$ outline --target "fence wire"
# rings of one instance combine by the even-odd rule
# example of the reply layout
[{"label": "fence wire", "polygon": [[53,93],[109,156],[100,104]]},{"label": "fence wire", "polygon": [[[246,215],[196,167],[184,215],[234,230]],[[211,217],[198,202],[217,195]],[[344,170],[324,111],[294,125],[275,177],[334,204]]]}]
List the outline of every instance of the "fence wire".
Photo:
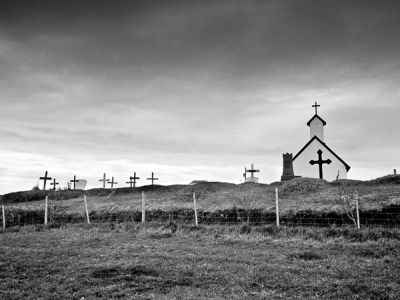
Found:
[{"label": "fence wire", "polygon": [[[145,222],[171,222],[195,224],[195,214],[193,196],[196,200],[197,219],[199,225],[221,224],[247,224],[254,225],[277,224],[277,202],[278,208],[279,225],[292,226],[336,226],[357,224],[356,199],[359,205],[359,222],[361,226],[400,226],[400,189],[388,189],[377,187],[365,187],[351,186],[349,187],[317,191],[278,189],[278,195],[273,187],[260,191],[252,189],[245,189],[232,192],[222,191],[198,191],[194,193],[190,190],[178,194],[174,193],[166,193],[148,192],[144,193],[145,209]],[[107,196],[86,196],[90,223],[113,222],[142,222],[142,216],[143,194],[134,190],[132,193],[119,194],[112,192]],[[71,199],[65,199],[55,193],[48,198],[47,224],[78,223],[88,222],[84,200],[82,196]],[[4,205],[5,227],[45,223],[45,199],[37,201],[9,204]]]}]

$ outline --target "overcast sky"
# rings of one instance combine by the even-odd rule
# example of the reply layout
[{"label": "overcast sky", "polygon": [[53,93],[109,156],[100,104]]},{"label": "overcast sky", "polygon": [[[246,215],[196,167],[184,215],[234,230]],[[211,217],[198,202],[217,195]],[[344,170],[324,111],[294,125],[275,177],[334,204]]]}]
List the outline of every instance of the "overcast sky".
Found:
[{"label": "overcast sky", "polygon": [[187,183],[195,179],[240,182],[244,167],[254,163],[260,170],[260,182],[268,183],[279,180],[282,170],[282,152],[297,153],[309,139],[309,128],[305,125],[315,112],[311,106],[317,100],[321,105],[320,116],[326,120],[325,142],[351,166],[349,178],[368,179],[388,174],[396,167],[400,169],[400,1],[241,1],[150,1],[71,1],[0,0],[0,193],[31,189],[46,170],[63,185],[74,176],[87,179],[89,187],[98,187],[103,173],[115,177],[122,187],[135,170],[141,178],[139,185],[149,184],[144,180],[154,171],[161,184]]}]

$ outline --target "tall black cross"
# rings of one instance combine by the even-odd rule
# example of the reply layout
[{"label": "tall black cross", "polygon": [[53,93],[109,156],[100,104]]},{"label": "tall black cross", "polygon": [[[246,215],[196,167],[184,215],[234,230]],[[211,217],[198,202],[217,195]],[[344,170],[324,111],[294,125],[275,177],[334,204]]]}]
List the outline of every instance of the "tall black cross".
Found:
[{"label": "tall black cross", "polygon": [[103,182],[103,189],[107,188],[106,187],[106,183],[109,182],[109,179],[106,179],[106,173],[103,173],[103,179],[99,179],[100,182]]},{"label": "tall black cross", "polygon": [[317,104],[317,103],[316,101],[314,105],[311,106],[315,108],[315,114],[317,114],[317,110],[319,106],[320,107],[321,106]]},{"label": "tall black cross", "polygon": [[44,177],[40,177],[40,180],[44,180],[44,183],[43,190],[47,189],[46,188],[46,184],[47,180],[51,180],[53,178],[49,177],[48,176],[48,172],[46,169],[45,174],[45,176]]},{"label": "tall black cross", "polygon": [[322,179],[323,179],[323,167],[322,169],[323,164],[331,164],[332,161],[330,159],[324,160],[322,159],[322,155],[323,151],[322,150],[318,150],[317,152],[318,156],[318,160],[317,161],[313,160],[312,159],[309,163],[312,165],[317,164],[319,165],[319,178]]},{"label": "tall black cross", "polygon": [[152,184],[153,185],[154,185],[154,181],[159,179],[154,177],[154,172],[152,172],[152,177],[151,178],[147,178],[147,180],[151,180]]},{"label": "tall black cross", "polygon": [[56,185],[59,185],[59,183],[55,181],[57,180],[54,178],[52,183],[49,184],[53,186],[53,190],[55,191],[56,189]]},{"label": "tall black cross", "polygon": [[106,183],[111,184],[111,190],[113,190],[114,185],[119,183],[114,181],[114,177],[112,177],[112,180]]},{"label": "tall black cross", "polygon": [[134,172],[134,176],[133,177],[131,176],[128,178],[131,180],[125,183],[130,183],[130,187],[133,188],[131,187],[135,188],[136,186],[136,180],[141,178],[136,176],[136,172]]},{"label": "tall black cross", "polygon": [[76,182],[79,182],[79,180],[76,180],[76,175],[74,175],[74,179],[69,181],[72,183],[73,183],[73,190],[75,190],[76,186]]},{"label": "tall black cross", "polygon": [[252,169],[248,170],[245,171],[251,174],[251,178],[253,179],[254,177],[254,173],[260,172],[260,170],[258,170],[254,169],[254,164],[251,164],[251,168]]}]

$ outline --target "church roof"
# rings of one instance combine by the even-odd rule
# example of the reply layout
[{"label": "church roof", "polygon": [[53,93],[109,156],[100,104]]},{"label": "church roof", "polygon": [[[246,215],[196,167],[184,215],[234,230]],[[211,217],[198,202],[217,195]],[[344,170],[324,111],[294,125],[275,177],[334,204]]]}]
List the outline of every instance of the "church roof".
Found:
[{"label": "church roof", "polygon": [[308,126],[310,126],[311,122],[316,118],[317,118],[322,121],[322,122],[324,126],[326,125],[326,121],[325,121],[317,114],[315,114],[307,123]]},{"label": "church roof", "polygon": [[350,169],[350,166],[343,160],[332,150],[320,139],[316,136],[314,136],[293,158],[293,162],[315,139],[321,143],[326,149],[340,161],[345,165],[347,171],[351,170]]}]

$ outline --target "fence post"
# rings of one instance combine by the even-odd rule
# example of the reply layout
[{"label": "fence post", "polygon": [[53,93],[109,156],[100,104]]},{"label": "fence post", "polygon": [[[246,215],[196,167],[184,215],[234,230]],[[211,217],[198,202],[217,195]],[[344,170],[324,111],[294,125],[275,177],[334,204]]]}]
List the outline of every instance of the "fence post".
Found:
[{"label": "fence post", "polygon": [[145,221],[145,193],[146,192],[142,191],[142,223],[146,222]]},{"label": "fence post", "polygon": [[198,217],[197,213],[196,200],[195,192],[193,192],[193,198],[194,206],[195,222],[196,227],[198,227]]},{"label": "fence post", "polygon": [[3,204],[2,207],[2,219],[3,227],[3,231],[5,231],[6,227],[5,212],[5,208]]},{"label": "fence post", "polygon": [[90,224],[89,213],[87,204],[87,200],[86,195],[84,195],[84,199],[85,209],[86,213],[87,223]]},{"label": "fence post", "polygon": [[45,199],[45,212],[44,221],[44,225],[46,226],[48,222],[48,196],[46,196]]},{"label": "fence post", "polygon": [[280,226],[279,213],[279,200],[278,191],[278,187],[275,187],[275,194],[276,210],[276,225],[279,229]]},{"label": "fence post", "polygon": [[359,197],[358,192],[357,190],[355,195],[356,207],[356,212],[357,224],[357,228],[360,229],[360,222],[359,207]]}]

